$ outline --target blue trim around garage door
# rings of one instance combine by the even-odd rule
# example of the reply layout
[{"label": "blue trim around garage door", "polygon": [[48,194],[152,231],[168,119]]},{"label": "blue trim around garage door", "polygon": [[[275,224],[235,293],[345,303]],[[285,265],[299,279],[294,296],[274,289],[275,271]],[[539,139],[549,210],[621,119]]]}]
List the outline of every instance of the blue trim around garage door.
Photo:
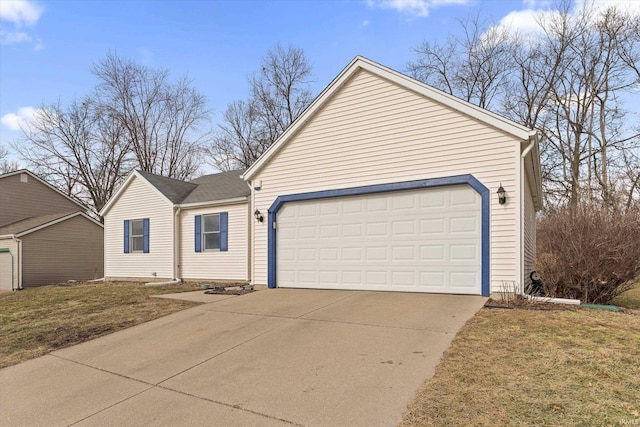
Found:
[{"label": "blue trim around garage door", "polygon": [[489,224],[490,210],[490,190],[479,181],[471,174],[455,176],[366,186],[278,196],[268,210],[268,288],[276,288],[276,229],[274,225],[277,213],[284,203],[298,201],[350,196],[407,190],[466,184],[473,188],[481,197],[482,210],[481,216],[482,275],[482,282],[481,291],[483,296],[490,296],[490,246],[489,242],[490,236]]}]

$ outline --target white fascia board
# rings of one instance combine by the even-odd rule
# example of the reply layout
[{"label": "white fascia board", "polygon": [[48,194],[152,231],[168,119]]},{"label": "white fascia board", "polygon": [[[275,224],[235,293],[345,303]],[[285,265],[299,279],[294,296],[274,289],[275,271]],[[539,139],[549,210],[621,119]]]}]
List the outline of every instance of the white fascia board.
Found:
[{"label": "white fascia board", "polygon": [[0,240],[11,239],[15,238],[17,236],[14,234],[7,234],[5,235],[0,235]]},{"label": "white fascia board", "polygon": [[543,207],[542,180],[541,171],[540,156],[539,139],[537,133],[534,131],[530,136],[529,142],[534,144],[533,145],[532,149],[526,154],[524,163],[525,171],[529,178],[530,188],[534,203],[534,207],[536,211],[540,211]]},{"label": "white fascia board", "polygon": [[35,179],[46,186],[69,200],[74,203],[85,211],[89,209],[89,208],[79,201],[74,199],[70,196],[65,194],[55,187],[49,183],[39,177],[32,172],[27,169],[21,169],[19,170],[3,174],[0,175],[0,179],[24,173]]},{"label": "white fascia board", "polygon": [[84,217],[102,228],[104,228],[103,224],[90,217],[82,212],[77,212],[70,214],[46,223],[19,233],[16,233],[15,236],[19,238],[26,235],[40,230],[56,224],[67,220],[79,215]]},{"label": "white fascia board", "polygon": [[241,204],[248,203],[249,199],[248,197],[241,197],[239,198],[228,199],[222,200],[190,203],[184,204],[179,204],[174,206],[184,209],[191,209],[205,207],[212,207],[217,206],[228,205]]},{"label": "white fascia board", "polygon": [[250,180],[312,116],[340,89],[345,82],[361,69],[383,78],[450,108],[503,131],[521,140],[528,141],[534,131],[496,114],[434,88],[382,65],[360,56],[356,56],[326,88],[322,91],[310,105],[260,157],[249,167],[241,177],[246,181]]}]

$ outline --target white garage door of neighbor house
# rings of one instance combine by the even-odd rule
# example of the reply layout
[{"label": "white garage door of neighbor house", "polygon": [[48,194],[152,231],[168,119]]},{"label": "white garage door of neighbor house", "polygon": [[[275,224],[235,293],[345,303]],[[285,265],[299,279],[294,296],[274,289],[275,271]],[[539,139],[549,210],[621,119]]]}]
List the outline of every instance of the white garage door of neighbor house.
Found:
[{"label": "white garage door of neighbor house", "polygon": [[481,196],[468,185],[452,186],[290,202],[285,203],[277,213],[276,281],[278,287],[370,290],[472,294],[481,294]]},{"label": "white garage door of neighbor house", "polygon": [[12,290],[12,261],[10,253],[4,252],[0,252],[0,290]]}]

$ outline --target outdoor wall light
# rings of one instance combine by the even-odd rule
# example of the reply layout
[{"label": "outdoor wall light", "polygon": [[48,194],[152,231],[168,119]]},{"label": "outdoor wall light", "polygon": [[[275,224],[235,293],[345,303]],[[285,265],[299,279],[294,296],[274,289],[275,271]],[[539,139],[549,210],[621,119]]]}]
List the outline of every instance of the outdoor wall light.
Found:
[{"label": "outdoor wall light", "polygon": [[254,215],[255,219],[259,222],[263,222],[264,218],[264,217],[261,212],[257,209],[256,209],[254,213]]},{"label": "outdoor wall light", "polygon": [[506,192],[501,183],[497,191],[499,202],[502,206],[503,205],[506,203]]}]

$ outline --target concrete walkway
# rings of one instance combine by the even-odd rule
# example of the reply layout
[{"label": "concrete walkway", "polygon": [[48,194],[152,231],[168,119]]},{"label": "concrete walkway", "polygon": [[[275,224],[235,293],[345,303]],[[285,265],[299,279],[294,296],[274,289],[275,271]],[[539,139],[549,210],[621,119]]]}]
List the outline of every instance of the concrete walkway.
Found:
[{"label": "concrete walkway", "polygon": [[277,289],[261,291],[242,296],[209,295],[211,302],[33,360],[0,370],[0,425],[15,426],[96,426],[261,425],[361,426],[396,425],[420,385],[431,376],[443,353],[459,329],[486,301],[481,297],[395,293]]}]

